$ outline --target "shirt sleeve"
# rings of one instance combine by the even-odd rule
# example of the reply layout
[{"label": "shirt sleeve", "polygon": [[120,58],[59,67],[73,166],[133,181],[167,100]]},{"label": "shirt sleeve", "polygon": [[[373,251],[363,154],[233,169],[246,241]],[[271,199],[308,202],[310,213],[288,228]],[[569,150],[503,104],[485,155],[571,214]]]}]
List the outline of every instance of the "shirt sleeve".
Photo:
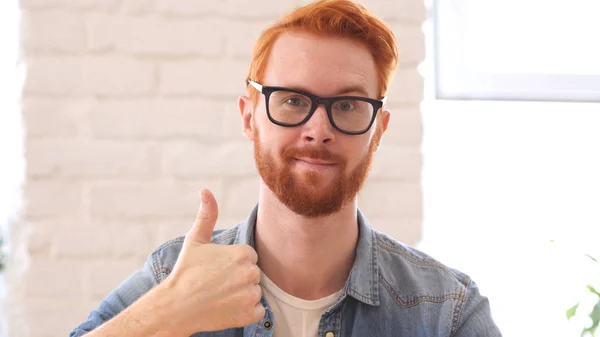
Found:
[{"label": "shirt sleeve", "polygon": [[93,330],[114,317],[158,284],[157,278],[153,266],[153,254],[151,254],[146,261],[143,268],[135,272],[113,290],[109,294],[104,300],[102,300],[96,309],[92,310],[86,320],[77,327],[71,331],[69,337],[79,337]]},{"label": "shirt sleeve", "polygon": [[455,331],[452,335],[454,337],[502,337],[501,332],[493,320],[488,299],[480,294],[479,290],[476,284],[471,281],[468,288],[467,295],[467,299],[461,310],[457,327]]}]

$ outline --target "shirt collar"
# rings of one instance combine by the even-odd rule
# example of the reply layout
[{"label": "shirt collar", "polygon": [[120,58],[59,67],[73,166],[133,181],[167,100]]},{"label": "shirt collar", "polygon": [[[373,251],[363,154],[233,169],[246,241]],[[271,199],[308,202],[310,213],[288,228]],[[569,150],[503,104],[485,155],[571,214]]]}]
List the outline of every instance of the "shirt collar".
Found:
[{"label": "shirt collar", "polygon": [[[377,258],[376,247],[374,233],[371,226],[365,216],[358,209],[357,220],[359,228],[359,237],[356,250],[356,257],[348,279],[347,280],[343,292],[359,301],[369,305],[376,306],[380,306],[379,293],[379,266]],[[257,204],[249,215],[238,227],[234,241],[234,244],[246,244],[255,247],[255,230],[258,208]]]}]

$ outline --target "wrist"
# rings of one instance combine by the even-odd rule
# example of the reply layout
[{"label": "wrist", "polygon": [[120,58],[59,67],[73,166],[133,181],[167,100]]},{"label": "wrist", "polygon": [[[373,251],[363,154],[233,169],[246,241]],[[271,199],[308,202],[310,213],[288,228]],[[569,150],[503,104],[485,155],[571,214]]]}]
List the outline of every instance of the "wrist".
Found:
[{"label": "wrist", "polygon": [[146,302],[144,306],[147,309],[143,316],[152,317],[148,322],[148,327],[155,333],[151,336],[160,337],[174,336],[188,337],[194,333],[185,330],[180,321],[180,305],[176,291],[171,282],[167,279],[156,286],[143,298]]}]

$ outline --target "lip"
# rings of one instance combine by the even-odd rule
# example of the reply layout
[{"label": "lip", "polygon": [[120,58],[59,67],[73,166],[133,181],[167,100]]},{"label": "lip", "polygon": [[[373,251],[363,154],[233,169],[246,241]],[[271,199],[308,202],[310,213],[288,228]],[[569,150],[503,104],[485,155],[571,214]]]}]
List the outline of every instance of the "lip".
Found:
[{"label": "lip", "polygon": [[312,165],[332,166],[335,165],[335,163],[334,162],[330,162],[317,159],[309,158],[293,158],[296,160],[305,162]]}]

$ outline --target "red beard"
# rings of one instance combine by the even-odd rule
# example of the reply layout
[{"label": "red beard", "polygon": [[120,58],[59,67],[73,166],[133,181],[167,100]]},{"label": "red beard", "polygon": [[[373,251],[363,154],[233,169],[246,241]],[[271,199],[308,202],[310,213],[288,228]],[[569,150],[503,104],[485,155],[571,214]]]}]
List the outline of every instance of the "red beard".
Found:
[{"label": "red beard", "polygon": [[[303,148],[287,148],[280,152],[281,164],[269,153],[265,152],[260,144],[258,131],[255,127],[254,137],[254,151],[257,168],[264,182],[283,204],[295,213],[309,218],[322,217],[338,212],[345,206],[354,199],[364,184],[371,168],[374,153],[382,135],[382,130],[378,128],[371,142],[367,155],[350,174],[346,175],[347,160],[341,156],[335,155],[324,148],[307,147]],[[309,171],[300,175],[292,173],[293,158],[312,158],[336,163],[337,174],[333,181],[325,182],[322,173]]]}]

